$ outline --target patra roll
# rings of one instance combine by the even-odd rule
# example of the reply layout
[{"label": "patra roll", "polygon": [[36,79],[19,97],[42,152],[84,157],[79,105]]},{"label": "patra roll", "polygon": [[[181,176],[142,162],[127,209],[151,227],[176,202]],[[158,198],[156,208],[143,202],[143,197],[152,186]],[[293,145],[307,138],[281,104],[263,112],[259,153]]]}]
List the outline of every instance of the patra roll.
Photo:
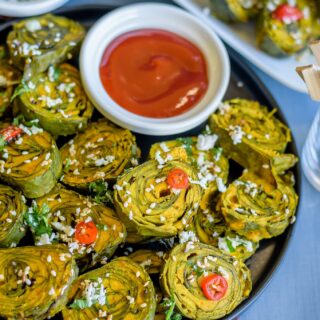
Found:
[{"label": "patra roll", "polygon": [[[214,211],[206,212],[199,210],[195,216],[193,222],[188,230],[180,234],[180,241],[186,242],[189,239],[197,239],[202,243],[214,246],[227,253],[241,260],[245,260],[252,256],[260,245],[256,242],[251,241],[229,230],[229,228],[221,212],[216,208]],[[219,197],[215,200],[214,204],[221,198]]]},{"label": "patra roll", "polygon": [[[161,165],[155,160],[150,160],[128,171],[119,178],[116,183],[114,196],[116,209],[120,217],[127,226],[128,233],[134,233],[146,237],[160,237],[173,236],[183,229],[190,223],[200,204],[202,193],[201,187],[197,184],[188,183],[189,181],[197,179],[196,171],[192,166],[184,162],[178,161],[173,161],[167,162]],[[178,173],[176,188],[172,187],[176,181],[172,181]]]},{"label": "patra roll", "polygon": [[85,35],[85,30],[81,25],[74,21],[64,17],[49,14],[41,16],[27,19],[17,22],[13,25],[13,29],[9,34],[7,38],[7,42],[13,64],[24,71],[24,79],[29,80],[37,74],[47,70],[50,65],[55,65],[65,61],[78,51],[81,42]]},{"label": "patra roll", "polygon": [[13,97],[15,87],[20,81],[20,77],[21,77],[20,73],[14,66],[10,64],[8,60],[0,57],[0,118],[7,114],[10,106],[12,95]]},{"label": "patra roll", "polygon": [[200,320],[215,319],[219,319],[233,311],[243,300],[249,296],[251,289],[251,277],[250,272],[244,263],[229,255],[223,253],[219,250],[211,246],[192,242],[188,242],[174,247],[165,265],[160,278],[163,289],[168,297],[172,297],[178,310],[187,318]]},{"label": "patra roll", "polygon": [[79,71],[75,67],[65,63],[58,66],[50,66],[48,71],[38,74],[30,79],[26,84],[27,89],[21,94],[16,97],[15,104],[21,113],[29,120],[38,119],[42,128],[55,136],[62,135],[64,136],[74,134],[85,129],[90,118],[93,112],[93,107],[85,93],[81,83]]},{"label": "patra roll", "polygon": [[125,257],[121,257],[113,260],[105,266],[82,275],[72,285],[69,295],[69,304],[62,312],[64,320],[91,320],[97,318],[102,318],[116,320],[153,320],[155,315],[156,301],[154,288],[151,279],[145,270],[130,259]]},{"label": "patra roll", "polygon": [[26,229],[24,223],[24,215],[27,211],[27,207],[25,204],[25,199],[21,193],[8,186],[0,185],[0,247],[5,247],[16,246],[26,233]]},{"label": "patra roll", "polygon": [[214,210],[213,206],[215,194],[219,191],[225,191],[225,183],[227,182],[229,170],[229,163],[222,148],[215,145],[218,143],[218,136],[209,132],[200,135],[196,137],[185,137],[152,145],[149,155],[150,159],[166,160],[170,161],[174,159],[187,162],[193,165],[197,172],[197,178],[194,182],[199,184],[204,191],[200,204],[200,209],[206,211],[210,212]]},{"label": "patra roll", "polygon": [[[34,236],[36,244],[39,245],[58,242],[67,245],[70,253],[74,255],[76,259],[80,259],[80,264],[93,265],[100,261],[110,257],[119,245],[125,241],[126,233],[125,227],[112,209],[92,202],[87,198],[73,191],[65,189],[61,185],[57,185],[49,194],[36,200],[32,207],[28,212],[28,223]],[[48,228],[43,228],[44,224]]]},{"label": "patra roll", "polygon": [[219,137],[219,143],[223,148],[226,153],[231,158],[242,166],[253,171],[262,173],[269,174],[271,167],[279,173],[283,172],[296,164],[297,158],[291,154],[284,154],[288,143],[291,141],[291,134],[289,128],[286,126],[274,116],[275,110],[270,111],[264,106],[255,101],[240,99],[234,99],[223,103],[220,107],[219,111],[211,116],[210,120],[210,127]]},{"label": "patra roll", "polygon": [[314,36],[314,26],[320,23],[317,22],[316,1],[312,0],[298,0],[292,1],[282,0],[276,1],[270,0],[266,0],[258,20],[257,33],[257,42],[259,47],[271,55],[280,57],[293,54],[304,49],[308,43]]},{"label": "patra roll", "polygon": [[137,159],[140,155],[140,151],[137,146],[134,135],[128,130],[120,128],[105,120],[100,120],[89,125],[85,132],[79,134],[73,139],[63,146],[61,150],[64,166],[64,174],[63,183],[69,186],[79,189],[88,189],[90,184],[101,180],[109,182],[114,182],[117,177],[127,168],[137,164]]},{"label": "patra roll", "polygon": [[52,317],[64,308],[67,302],[67,295],[71,284],[77,276],[78,270],[75,262],[64,246],[56,245],[38,247],[25,247],[6,249],[0,249],[0,316],[9,319],[35,319],[40,320]]},{"label": "patra roll", "polygon": [[258,242],[263,239],[277,236],[284,232],[294,217],[298,201],[298,198],[292,185],[288,184],[283,177],[276,176],[273,184],[250,172],[246,172],[241,177],[230,184],[226,192],[222,194],[220,204],[222,213],[230,229],[252,241]]},{"label": "patra roll", "polygon": [[62,163],[60,153],[52,136],[33,124],[28,127],[22,124],[16,126],[14,125],[0,124],[0,146],[2,142],[0,149],[0,179],[15,187],[22,191],[25,196],[29,198],[35,198],[40,197],[52,190],[61,174],[62,168]]},{"label": "patra roll", "polygon": [[228,22],[247,22],[251,18],[256,16],[263,6],[260,0],[255,0],[251,1],[243,0],[210,0],[211,7],[214,15],[216,15],[218,18]]}]

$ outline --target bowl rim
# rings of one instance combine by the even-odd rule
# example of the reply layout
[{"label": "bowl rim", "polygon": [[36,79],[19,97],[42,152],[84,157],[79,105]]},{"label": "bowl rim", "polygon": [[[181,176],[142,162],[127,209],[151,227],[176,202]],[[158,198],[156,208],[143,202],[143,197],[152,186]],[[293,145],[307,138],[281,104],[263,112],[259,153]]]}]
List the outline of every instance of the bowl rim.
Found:
[{"label": "bowl rim", "polygon": [[[184,10],[171,5],[158,3],[140,3],[126,6],[116,9],[100,18],[89,31],[82,45],[79,60],[80,70],[83,86],[88,96],[95,106],[105,117],[119,125],[138,133],[149,135],[159,135],[178,134],[190,130],[205,121],[218,107],[228,87],[231,71],[228,53],[223,43],[211,28],[200,20]],[[197,45],[206,58],[209,80],[209,86],[205,95],[193,108],[178,116],[158,119],[135,114],[122,107],[111,98],[103,87],[100,77],[98,67],[105,49],[114,38],[126,32],[146,28],[156,28],[171,31],[183,37]],[[169,30],[170,19],[166,18],[166,14],[176,18],[183,22],[183,28],[190,31],[197,28],[193,35],[203,33],[202,38],[197,42],[176,30]],[[150,27],[146,26],[141,17],[148,15],[155,15],[155,11],[160,18]],[[213,78],[213,65],[218,71],[219,77]],[[211,52],[218,60],[209,59]],[[211,41],[205,43],[204,39]]]},{"label": "bowl rim", "polygon": [[50,12],[56,9],[65,4],[69,0],[47,0],[45,1],[38,0],[34,1],[27,2],[9,1],[0,1],[0,14],[5,16],[16,17],[29,17]]}]

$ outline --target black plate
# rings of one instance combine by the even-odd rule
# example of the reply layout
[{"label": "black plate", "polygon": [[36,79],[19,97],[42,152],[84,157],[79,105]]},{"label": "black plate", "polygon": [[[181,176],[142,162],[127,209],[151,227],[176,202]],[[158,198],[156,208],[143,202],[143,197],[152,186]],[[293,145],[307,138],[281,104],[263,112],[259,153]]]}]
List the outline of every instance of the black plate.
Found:
[{"label": "black plate", "polygon": [[[267,286],[282,260],[290,242],[295,225],[290,225],[287,229],[281,236],[271,239],[262,241],[258,250],[254,256],[248,260],[247,264],[251,270],[253,283],[253,289],[250,297],[241,304],[230,314],[222,319],[225,320],[230,320],[236,317],[252,304]],[[276,102],[270,93],[253,72],[244,60],[235,52],[228,47],[231,63],[231,80],[226,94],[225,99],[236,98],[236,97],[252,99],[256,100],[271,109],[275,108],[279,110],[276,116],[287,125],[287,121]],[[61,9],[56,12],[60,14],[78,21],[88,28],[98,19],[105,14],[118,7],[109,5],[88,5],[67,9]],[[159,137],[145,136],[139,134],[137,137],[138,145],[141,147],[144,157],[148,152],[150,145],[156,141],[174,138],[174,136],[166,137]],[[8,32],[12,25],[12,21],[3,24],[0,28],[0,42],[4,43]],[[294,174],[296,178],[296,191],[300,195],[301,179],[301,173],[300,166],[296,165],[293,169]],[[204,124],[189,132],[178,135],[185,136],[192,134],[199,134],[205,125]],[[294,141],[288,145],[287,152],[299,155]]]}]

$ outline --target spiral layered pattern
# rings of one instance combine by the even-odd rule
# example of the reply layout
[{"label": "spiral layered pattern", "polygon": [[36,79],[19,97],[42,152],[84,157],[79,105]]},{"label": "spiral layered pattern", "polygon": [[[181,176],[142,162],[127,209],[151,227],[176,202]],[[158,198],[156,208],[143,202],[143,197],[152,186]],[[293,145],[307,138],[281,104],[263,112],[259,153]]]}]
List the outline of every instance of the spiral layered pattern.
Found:
[{"label": "spiral layered pattern", "polygon": [[63,308],[67,301],[67,295],[70,285],[77,275],[77,267],[73,259],[64,246],[55,245],[53,246],[44,246],[40,248],[30,247],[26,247],[7,249],[0,249],[0,273],[1,277],[0,284],[0,316],[10,319],[37,319],[41,320],[53,316]]},{"label": "spiral layered pattern", "polygon": [[191,221],[199,206],[202,193],[201,187],[197,184],[190,183],[188,189],[182,189],[177,191],[170,188],[166,180],[169,172],[174,169],[182,169],[188,176],[190,180],[197,180],[196,170],[187,163],[179,161],[171,161],[159,167],[158,161],[150,160],[138,166],[127,172],[119,178],[115,187],[115,204],[117,212],[126,225],[129,233],[136,233],[143,236],[157,236],[162,237],[175,235],[186,227]]},{"label": "spiral layered pattern", "polygon": [[26,232],[23,222],[23,218],[27,208],[24,202],[25,200],[20,192],[16,191],[10,187],[4,185],[0,185],[0,247],[9,247],[13,245],[17,245],[24,236]]},{"label": "spiral layered pattern", "polygon": [[213,13],[219,18],[225,21],[230,22],[247,22],[251,18],[257,15],[262,8],[261,2],[258,0],[249,1],[243,0],[210,0],[212,8]]},{"label": "spiral layered pattern", "polygon": [[[270,6],[274,6],[274,2],[270,0],[266,1],[263,9],[260,15],[258,24],[257,41],[260,48],[273,56],[286,56],[297,52],[305,48],[308,43],[312,38],[314,34],[314,27],[317,23],[316,6],[316,1],[311,0],[297,0],[293,2],[295,7],[299,9],[303,14],[303,18],[296,22],[292,23],[287,23],[273,17],[273,12],[270,8]],[[275,3],[279,6],[289,2],[285,0],[280,0]]]},{"label": "spiral layered pattern", "polygon": [[298,198],[292,185],[287,184],[282,177],[275,177],[275,183],[271,184],[265,180],[247,171],[237,180],[230,184],[226,192],[221,197],[221,211],[230,229],[252,241],[257,242],[263,239],[277,236],[284,232],[294,217],[297,205]]},{"label": "spiral layered pattern", "polygon": [[27,127],[20,125],[23,130],[23,132],[17,140],[9,142],[0,154],[0,179],[17,188],[22,191],[25,196],[29,198],[35,198],[40,197],[49,192],[56,185],[57,181],[61,174],[62,168],[62,163],[60,153],[53,138],[50,134],[35,126]]},{"label": "spiral layered pattern", "polygon": [[7,38],[7,42],[9,49],[11,58],[14,64],[22,70],[24,70],[24,78],[28,80],[32,79],[37,74],[46,71],[50,65],[55,65],[60,63],[69,58],[78,51],[81,42],[85,35],[85,30],[81,25],[72,20],[62,17],[49,14],[19,21],[13,25],[13,29],[9,34]]},{"label": "spiral layered pattern", "polygon": [[159,156],[164,159],[172,159],[184,161],[192,164],[195,168],[197,172],[198,178],[201,182],[201,186],[204,190],[200,205],[200,210],[211,212],[215,210],[212,204],[217,191],[227,182],[229,171],[229,164],[228,160],[225,156],[222,148],[215,148],[213,142],[210,148],[203,147],[200,140],[213,139],[219,141],[218,137],[214,135],[201,135],[197,137],[190,137],[153,144],[150,150],[149,158],[155,159]]},{"label": "spiral layered pattern", "polygon": [[39,74],[31,79],[32,90],[27,91],[17,97],[15,102],[21,113],[29,120],[38,119],[41,127],[55,136],[60,135],[70,135],[86,129],[88,121],[93,113],[93,107],[86,95],[82,86],[78,70],[74,67],[66,63],[54,68],[57,73],[56,77],[51,76],[49,72]]},{"label": "spiral layered pattern", "polygon": [[287,145],[291,140],[291,134],[289,128],[284,125],[281,121],[274,117],[275,110],[269,112],[266,107],[262,106],[258,102],[241,99],[233,99],[222,104],[218,113],[212,115],[210,119],[210,127],[219,137],[219,142],[228,156],[244,167],[257,172],[269,171],[272,166],[276,171],[280,173],[288,169],[294,165],[297,160],[295,156],[291,154],[283,154]]},{"label": "spiral layered pattern", "polygon": [[0,118],[6,114],[8,110],[10,105],[10,101],[14,91],[15,86],[20,80],[20,72],[10,64],[9,64],[8,60],[0,58]]},{"label": "spiral layered pattern", "polygon": [[81,276],[74,282],[69,295],[69,301],[73,302],[83,297],[83,285],[87,282],[90,286],[90,281],[97,281],[103,286],[105,293],[105,304],[96,303],[89,307],[79,310],[68,307],[63,310],[63,318],[67,320],[74,320],[79,319],[86,320],[97,318],[103,313],[105,317],[112,316],[112,320],[153,320],[156,306],[156,301],[154,288],[151,279],[144,269],[130,259],[125,257],[121,257],[113,260],[109,263],[101,268],[89,272]]},{"label": "spiral layered pattern", "polygon": [[65,163],[63,183],[79,189],[87,189],[90,183],[102,180],[110,182],[114,181],[125,169],[133,165],[137,164],[137,159],[140,155],[140,151],[136,144],[134,135],[130,131],[118,127],[105,120],[101,120],[89,125],[85,132],[79,134],[71,141],[62,147],[61,152],[64,164]]},{"label": "spiral layered pattern", "polygon": [[[105,258],[111,257],[118,246],[125,241],[126,235],[126,230],[124,225],[117,216],[113,210],[107,207],[93,203],[87,198],[73,191],[65,189],[61,185],[57,185],[57,187],[44,197],[37,199],[39,209],[45,205],[49,206],[48,224],[51,226],[53,234],[52,241],[66,244],[70,252],[74,255],[76,259],[80,259],[80,265],[83,259],[87,265],[93,265]],[[84,245],[76,241],[74,237],[75,227],[77,224],[84,221],[92,221],[98,229],[98,233],[95,241],[89,245]],[[35,234],[36,243],[40,240]]]},{"label": "spiral layered pattern", "polygon": [[[169,297],[173,294],[174,300],[179,311],[185,316],[191,319],[204,320],[221,318],[236,308],[245,298],[249,296],[251,289],[251,277],[250,272],[244,263],[229,255],[223,253],[214,247],[203,244],[188,242],[190,243],[181,244],[174,247],[164,267],[161,277],[161,283],[164,290]],[[219,301],[208,300],[203,293],[201,286],[201,280],[207,274],[219,274],[224,277],[228,284],[228,288],[225,295]]]}]

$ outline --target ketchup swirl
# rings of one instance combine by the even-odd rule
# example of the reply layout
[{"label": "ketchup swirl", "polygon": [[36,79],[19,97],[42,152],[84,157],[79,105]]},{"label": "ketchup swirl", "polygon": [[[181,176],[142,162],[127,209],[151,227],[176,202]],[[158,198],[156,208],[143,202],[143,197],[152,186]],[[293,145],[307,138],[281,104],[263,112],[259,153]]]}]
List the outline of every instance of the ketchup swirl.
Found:
[{"label": "ketchup swirl", "polygon": [[189,110],[199,102],[206,92],[208,87],[208,79],[206,62],[202,53],[194,44],[178,35],[167,31],[155,29],[142,29],[126,33],[113,40],[105,50],[100,66],[100,75],[104,88],[112,99],[125,109],[135,114],[155,118],[165,118],[179,115]]}]

